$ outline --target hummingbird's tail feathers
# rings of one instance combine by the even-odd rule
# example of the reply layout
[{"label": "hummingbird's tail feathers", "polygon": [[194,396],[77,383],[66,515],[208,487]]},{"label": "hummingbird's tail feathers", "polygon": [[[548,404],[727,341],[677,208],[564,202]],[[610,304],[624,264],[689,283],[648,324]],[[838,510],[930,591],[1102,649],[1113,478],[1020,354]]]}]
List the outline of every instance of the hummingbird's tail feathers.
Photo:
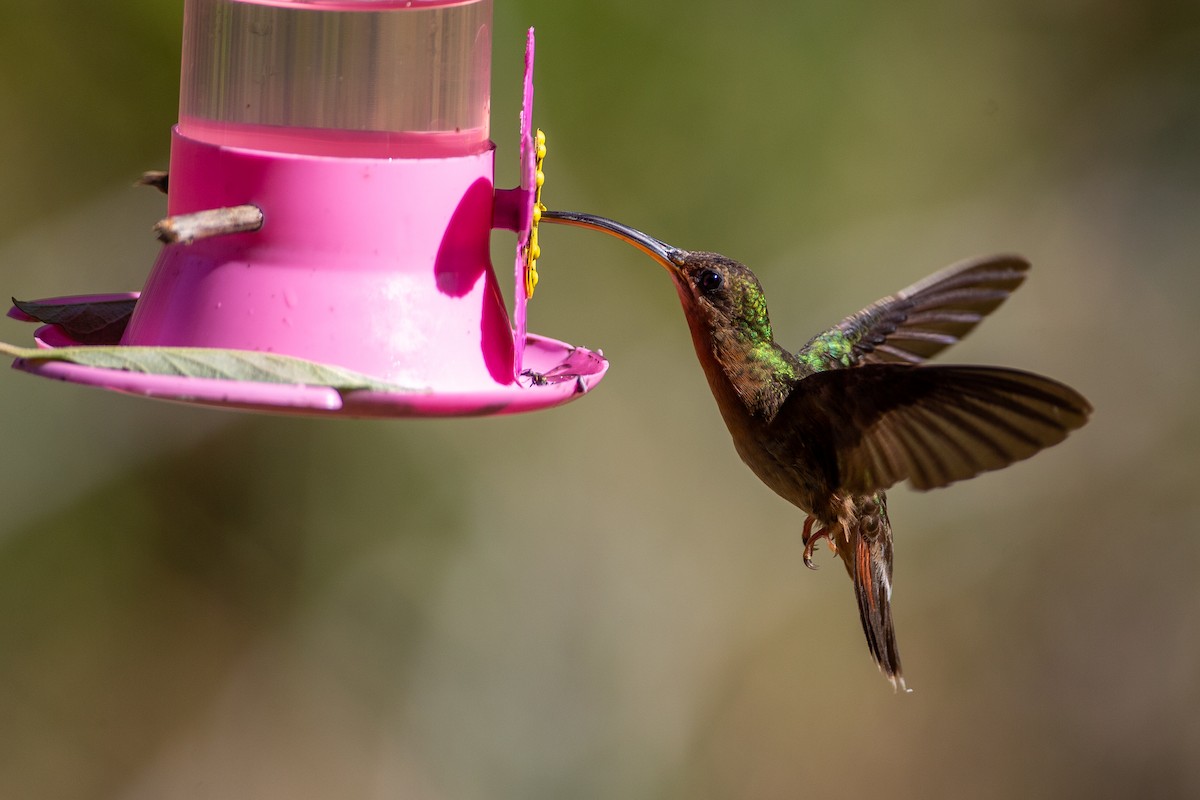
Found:
[{"label": "hummingbird's tail feathers", "polygon": [[872,497],[857,498],[850,516],[846,521],[849,548],[839,542],[839,552],[845,563],[854,587],[862,625],[870,652],[881,672],[897,691],[909,691],[903,676],[896,642],[891,609],[892,540],[884,495],[879,493]]},{"label": "hummingbird's tail feathers", "polygon": [[839,323],[836,329],[853,343],[854,364],[887,363],[921,363],[963,338],[981,321],[1004,302],[1023,282],[1030,264],[1016,255],[998,255],[964,261],[947,268],[893,295],[886,297]]}]

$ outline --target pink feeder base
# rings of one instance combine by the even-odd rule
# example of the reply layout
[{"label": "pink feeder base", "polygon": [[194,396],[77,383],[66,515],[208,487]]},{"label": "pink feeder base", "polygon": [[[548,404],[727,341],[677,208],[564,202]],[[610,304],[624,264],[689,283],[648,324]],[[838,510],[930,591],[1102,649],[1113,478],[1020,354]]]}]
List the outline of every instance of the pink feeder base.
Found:
[{"label": "pink feeder base", "polygon": [[[526,343],[526,364],[531,374],[512,384],[470,391],[382,392],[363,391],[341,392],[330,387],[309,386],[150,375],[53,361],[33,362],[17,359],[13,367],[40,376],[149,398],[237,410],[303,415],[362,418],[448,417],[510,414],[550,408],[570,401],[589,391],[605,374],[609,363],[599,354],[531,334]],[[39,344],[46,345],[55,340],[61,347],[72,344],[45,327],[39,331]]]}]

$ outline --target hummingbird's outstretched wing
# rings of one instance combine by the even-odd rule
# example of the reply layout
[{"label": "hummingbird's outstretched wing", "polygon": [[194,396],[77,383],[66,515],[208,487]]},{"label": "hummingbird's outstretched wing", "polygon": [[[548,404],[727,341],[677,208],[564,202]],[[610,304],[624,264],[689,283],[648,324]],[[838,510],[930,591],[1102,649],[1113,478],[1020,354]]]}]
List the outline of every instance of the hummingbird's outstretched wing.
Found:
[{"label": "hummingbird's outstretched wing", "polygon": [[913,366],[902,364],[871,364],[856,368],[819,372],[801,380],[770,422],[769,438],[777,443],[803,441],[804,453],[775,453],[776,458],[805,458],[816,461],[832,488],[859,495],[874,493],[906,479],[918,490],[936,488],[1010,465],[1060,441],[1085,423],[1092,407],[1078,392],[1054,380],[1026,372],[1003,368],[967,366]]},{"label": "hummingbird's outstretched wing", "polygon": [[814,370],[878,363],[920,363],[964,337],[988,314],[997,308],[1024,280],[1030,263],[1016,255],[1000,255],[964,261],[940,271],[901,291],[880,300],[840,322],[833,328],[813,338],[797,355]]}]

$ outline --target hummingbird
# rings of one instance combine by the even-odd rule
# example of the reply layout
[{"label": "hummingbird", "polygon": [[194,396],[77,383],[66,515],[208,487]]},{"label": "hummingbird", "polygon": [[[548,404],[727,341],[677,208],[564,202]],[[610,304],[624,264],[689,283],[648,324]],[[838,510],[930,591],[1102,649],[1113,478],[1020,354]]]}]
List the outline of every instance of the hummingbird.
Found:
[{"label": "hummingbird", "polygon": [[541,219],[604,232],[630,243],[664,266],[673,279],[701,367],[740,457],[769,488],[807,514],[802,531],[803,561],[814,569],[814,547],[824,540],[843,562],[851,580],[870,655],[895,690],[906,690],[891,613],[893,541],[885,491],[903,480],[919,491],[937,488],[1026,459],[1084,425],[1092,409],[1081,393],[1053,379],[1005,367],[928,365],[924,362],[966,335],[1023,283],[1030,263],[1016,255],[999,255],[961,262],[870,305],[819,334],[794,353],[774,340],[764,290],[754,273],[742,263],[717,253],[683,250],[611,219],[583,213],[547,210]]}]

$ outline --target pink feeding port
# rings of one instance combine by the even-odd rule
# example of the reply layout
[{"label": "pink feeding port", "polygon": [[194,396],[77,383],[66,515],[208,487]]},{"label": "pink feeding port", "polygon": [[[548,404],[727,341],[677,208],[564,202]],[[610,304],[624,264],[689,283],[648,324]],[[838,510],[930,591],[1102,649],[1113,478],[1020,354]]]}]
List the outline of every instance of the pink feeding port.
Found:
[{"label": "pink feeding port", "polygon": [[[262,229],[164,247],[141,293],[120,345],[223,348],[279,353],[354,370],[403,387],[405,392],[355,392],[343,395],[317,387],[269,386],[125,373],[61,363],[36,362],[19,365],[39,374],[156,397],[264,410],[382,416],[503,413],[554,406],[586,392],[603,376],[608,363],[597,354],[525,332],[525,289],[518,273],[514,327],[488,255],[492,224],[527,236],[533,197],[527,186],[497,194],[493,183],[494,147],[489,138],[492,0],[453,3],[385,0],[186,0],[180,118],[172,137],[168,213],[174,215],[249,204],[263,211]],[[522,138],[531,137],[533,31],[527,46]],[[51,334],[43,342],[71,343]]]}]

